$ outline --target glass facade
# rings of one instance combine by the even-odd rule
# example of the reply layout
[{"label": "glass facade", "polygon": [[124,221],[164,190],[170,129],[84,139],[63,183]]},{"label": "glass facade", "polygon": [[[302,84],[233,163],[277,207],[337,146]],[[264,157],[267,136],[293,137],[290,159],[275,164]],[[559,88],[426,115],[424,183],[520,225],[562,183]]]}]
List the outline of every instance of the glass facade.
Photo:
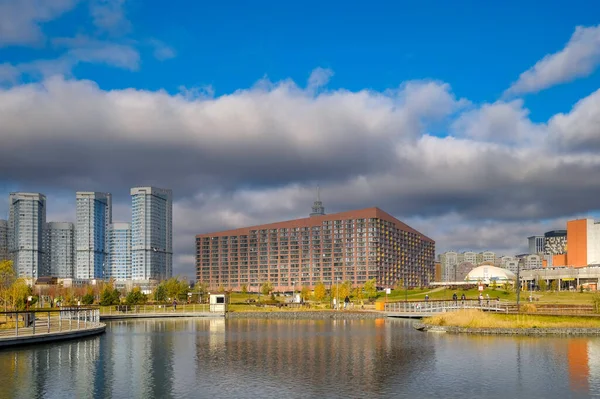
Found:
[{"label": "glass facade", "polygon": [[133,280],[162,280],[172,277],[172,190],[150,187],[131,188],[132,204],[132,223],[131,227],[132,255],[131,275]]},{"label": "glass facade", "polygon": [[110,193],[90,192],[76,192],[76,278],[81,279],[87,279],[104,278],[106,263],[106,256],[108,249],[107,239],[108,227],[112,222],[112,198]]},{"label": "glass facade", "polygon": [[73,223],[48,222],[45,227],[43,238],[45,267],[51,276],[61,278],[73,278],[75,269],[75,227]]},{"label": "glass facade", "polygon": [[19,277],[36,278],[49,275],[49,270],[46,269],[43,259],[43,232],[46,221],[46,198],[43,194],[35,193],[11,193],[9,196],[9,221],[8,225],[9,231],[9,252],[10,256],[13,261],[13,266]]},{"label": "glass facade", "polygon": [[111,278],[117,281],[122,281],[131,280],[132,276],[132,237],[131,224],[127,223],[115,223],[110,225],[108,235],[108,245],[109,249],[108,256],[107,278]]},{"label": "glass facade", "polygon": [[8,220],[0,220],[0,261],[8,260],[10,259],[9,255],[8,246]]}]

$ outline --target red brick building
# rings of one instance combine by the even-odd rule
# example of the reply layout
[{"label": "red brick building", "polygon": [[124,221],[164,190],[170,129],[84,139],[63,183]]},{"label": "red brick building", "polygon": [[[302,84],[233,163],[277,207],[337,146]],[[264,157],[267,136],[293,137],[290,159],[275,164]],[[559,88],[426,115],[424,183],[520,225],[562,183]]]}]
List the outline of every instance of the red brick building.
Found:
[{"label": "red brick building", "polygon": [[246,285],[250,291],[256,291],[263,282],[270,281],[278,291],[291,291],[303,286],[314,287],[320,280],[327,285],[349,281],[356,285],[362,285],[368,279],[376,278],[378,287],[391,287],[406,284],[411,287],[428,285],[434,278],[435,269],[434,264],[435,242],[377,207],[326,215],[319,201],[310,217],[196,236],[196,281],[206,283],[213,289],[221,286],[239,291],[242,285]]}]

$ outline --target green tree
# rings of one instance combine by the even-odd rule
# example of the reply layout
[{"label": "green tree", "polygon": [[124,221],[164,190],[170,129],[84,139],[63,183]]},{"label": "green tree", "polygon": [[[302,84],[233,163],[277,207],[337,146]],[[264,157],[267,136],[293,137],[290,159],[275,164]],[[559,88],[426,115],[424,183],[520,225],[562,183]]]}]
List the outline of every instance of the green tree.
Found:
[{"label": "green tree", "polygon": [[103,290],[100,296],[100,300],[99,302],[101,306],[107,306],[116,305],[120,304],[120,299],[121,293],[116,289],[109,285],[106,285]]},{"label": "green tree", "polygon": [[81,302],[85,305],[89,305],[93,304],[94,300],[94,296],[93,293],[89,293],[88,291],[82,298]]},{"label": "green tree", "polygon": [[367,298],[372,299],[376,297],[377,296],[376,283],[376,279],[374,278],[366,281],[363,288]]},{"label": "green tree", "polygon": [[363,293],[363,288],[361,287],[356,287],[353,291],[353,296],[358,300],[362,300],[364,296]]},{"label": "green tree", "polygon": [[147,296],[141,292],[140,288],[138,287],[134,287],[133,290],[128,293],[126,297],[126,304],[129,305],[138,305],[143,304],[147,302]]},{"label": "green tree", "polygon": [[491,284],[492,291],[493,290],[495,291],[497,288],[497,281],[495,280],[493,280]]},{"label": "green tree", "polygon": [[324,283],[320,281],[315,285],[314,292],[314,299],[319,302],[323,301],[325,299],[326,295],[326,288]]},{"label": "green tree", "polygon": [[167,291],[164,285],[163,284],[159,284],[154,292],[154,300],[158,302],[166,302],[167,300]]},{"label": "green tree", "polygon": [[557,280],[552,280],[551,285],[551,290],[553,291],[557,291],[558,289],[558,285]]},{"label": "green tree", "polygon": [[271,282],[267,281],[261,285],[261,293],[266,296],[267,295],[273,290],[273,286],[272,286]]},{"label": "green tree", "polygon": [[538,285],[541,291],[546,291],[548,287],[547,288],[547,283],[545,279],[539,279],[538,281]]},{"label": "green tree", "polygon": [[173,277],[163,282],[165,288],[168,298],[175,299],[180,300],[178,301],[183,301],[187,300],[188,283],[184,281],[179,279],[179,277]]}]

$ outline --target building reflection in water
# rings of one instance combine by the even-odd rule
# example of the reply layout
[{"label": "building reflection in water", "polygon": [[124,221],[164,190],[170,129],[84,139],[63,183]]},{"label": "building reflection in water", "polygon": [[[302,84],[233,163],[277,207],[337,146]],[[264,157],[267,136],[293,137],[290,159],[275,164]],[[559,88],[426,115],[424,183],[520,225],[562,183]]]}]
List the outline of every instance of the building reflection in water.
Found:
[{"label": "building reflection in water", "polygon": [[600,340],[596,338],[534,338],[440,335],[418,332],[411,328],[411,322],[394,320],[299,320],[255,319],[183,319],[114,321],[108,324],[106,335],[86,339],[0,351],[0,397],[15,398],[155,398],[233,397],[307,397],[394,397],[410,393],[417,397],[437,397],[447,392],[463,392],[466,396],[507,397],[538,397],[544,393],[551,393],[550,397],[572,397],[600,393]]}]

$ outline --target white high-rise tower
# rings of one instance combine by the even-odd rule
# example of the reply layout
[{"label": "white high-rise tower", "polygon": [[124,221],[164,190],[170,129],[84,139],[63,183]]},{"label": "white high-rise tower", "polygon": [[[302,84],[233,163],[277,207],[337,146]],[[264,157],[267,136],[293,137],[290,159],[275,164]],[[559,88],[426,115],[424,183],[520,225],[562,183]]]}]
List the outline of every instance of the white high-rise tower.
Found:
[{"label": "white high-rise tower", "polygon": [[104,278],[106,263],[106,255],[108,251],[107,240],[108,227],[112,222],[112,197],[110,193],[92,192],[76,192],[76,270],[75,277],[81,279],[96,279]]},{"label": "white high-rise tower", "polygon": [[131,229],[132,251],[132,266],[131,279],[136,280],[162,280],[172,277],[172,191],[168,189],[163,189],[151,187],[137,187],[131,189],[132,205],[132,222]]},{"label": "white high-rise tower", "polygon": [[13,266],[18,276],[36,279],[39,277],[48,275],[48,271],[44,269],[45,263],[43,260],[43,232],[46,222],[46,198],[43,194],[37,193],[26,193],[18,192],[9,194],[9,213],[8,232],[9,250],[10,256],[13,261]]}]

